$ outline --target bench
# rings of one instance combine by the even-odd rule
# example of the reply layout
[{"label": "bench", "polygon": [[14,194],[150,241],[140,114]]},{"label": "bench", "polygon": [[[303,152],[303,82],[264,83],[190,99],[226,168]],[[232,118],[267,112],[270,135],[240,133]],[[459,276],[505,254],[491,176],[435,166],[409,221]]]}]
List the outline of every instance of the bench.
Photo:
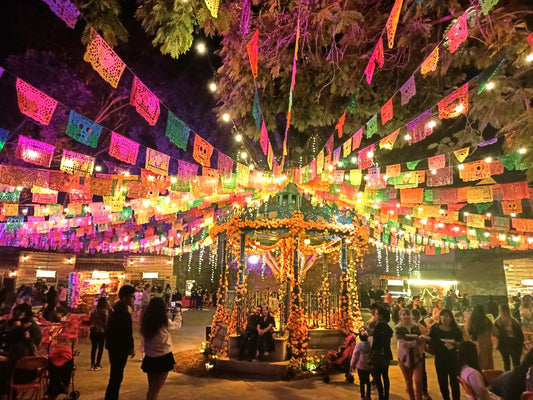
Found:
[{"label": "bench", "polygon": [[[269,354],[270,355],[264,357],[264,361],[274,362],[278,362],[287,360],[287,349],[288,337],[274,337],[274,351]],[[241,335],[233,334],[229,336],[228,351],[228,359],[237,359],[239,352],[239,344]]]}]

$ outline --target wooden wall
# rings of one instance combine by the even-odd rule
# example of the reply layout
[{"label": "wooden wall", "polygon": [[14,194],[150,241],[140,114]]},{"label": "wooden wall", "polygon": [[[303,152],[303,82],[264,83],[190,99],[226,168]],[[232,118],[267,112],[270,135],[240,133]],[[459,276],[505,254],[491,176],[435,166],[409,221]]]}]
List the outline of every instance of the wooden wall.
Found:
[{"label": "wooden wall", "polygon": [[76,254],[51,253],[43,252],[36,252],[22,251],[19,256],[19,261],[17,273],[17,286],[24,284],[34,284],[37,280],[36,274],[38,269],[51,270],[56,271],[56,278],[41,278],[49,284],[55,284],[62,281],[68,282],[68,274],[74,270],[76,259]]},{"label": "wooden wall", "polygon": [[[137,255],[131,255],[127,257],[125,268],[126,282],[128,283],[145,282],[153,284],[161,284],[165,287],[168,282],[174,290],[176,286],[176,276],[173,271],[174,267],[174,262],[173,257],[163,256]],[[158,278],[152,279],[142,279],[143,272],[156,272],[159,274]]]}]

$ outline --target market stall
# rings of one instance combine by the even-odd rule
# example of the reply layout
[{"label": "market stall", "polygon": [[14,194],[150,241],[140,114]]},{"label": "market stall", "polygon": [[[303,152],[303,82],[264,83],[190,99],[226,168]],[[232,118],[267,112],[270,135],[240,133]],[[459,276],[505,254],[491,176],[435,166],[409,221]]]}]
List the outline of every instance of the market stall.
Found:
[{"label": "market stall", "polygon": [[67,288],[68,282],[68,274],[73,271],[76,260],[76,255],[63,253],[21,251],[19,254],[18,268],[16,272],[16,286],[29,285],[33,286],[37,281],[42,281],[48,286],[57,286],[62,285]]},{"label": "market stall", "polygon": [[80,305],[89,309],[92,308],[96,298],[102,295],[106,295],[111,304],[115,302],[117,298],[118,291],[125,281],[124,262],[123,256],[107,255],[79,255],[76,261],[75,270],[79,275],[79,279],[74,279],[74,281],[79,280],[79,287]]},{"label": "market stall", "polygon": [[126,281],[134,286],[145,283],[149,283],[154,287],[160,287],[164,289],[168,283],[172,288],[176,288],[176,276],[174,273],[174,262],[173,257],[152,255],[130,255],[126,257],[125,275]]}]

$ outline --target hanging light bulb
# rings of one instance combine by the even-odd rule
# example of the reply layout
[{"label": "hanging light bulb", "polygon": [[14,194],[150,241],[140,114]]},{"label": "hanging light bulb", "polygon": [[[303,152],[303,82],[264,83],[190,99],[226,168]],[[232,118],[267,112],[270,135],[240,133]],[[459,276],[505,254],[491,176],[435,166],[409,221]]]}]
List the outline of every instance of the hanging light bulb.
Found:
[{"label": "hanging light bulb", "polygon": [[524,154],[528,151],[527,150],[526,148],[520,148],[518,152],[520,153],[518,154]]},{"label": "hanging light bulb", "polygon": [[247,154],[246,152],[242,152],[241,154],[241,158],[244,159],[246,159],[248,155]]},{"label": "hanging light bulb", "polygon": [[494,82],[491,81],[487,83],[485,87],[488,90],[492,90],[495,86]]},{"label": "hanging light bulb", "polygon": [[100,165],[96,165],[95,167],[95,171],[97,172],[101,172],[102,171],[102,167]]},{"label": "hanging light bulb", "polygon": [[223,121],[225,122],[229,122],[230,120],[231,119],[229,114],[228,113],[224,113],[222,116]]},{"label": "hanging light bulb", "polygon": [[196,49],[199,54],[204,54],[206,51],[206,47],[204,43],[202,42],[198,42],[196,46]]},{"label": "hanging light bulb", "polygon": [[532,52],[526,57],[526,61],[528,62],[532,62],[533,60],[533,52]]},{"label": "hanging light bulb", "polygon": [[432,129],[436,126],[436,122],[433,120],[432,120],[428,122],[427,126],[431,129]]},{"label": "hanging light bulb", "polygon": [[243,138],[241,134],[237,134],[235,137],[235,139],[237,142],[241,142]]},{"label": "hanging light bulb", "polygon": [[209,85],[209,89],[211,92],[215,92],[217,90],[217,86],[216,83],[212,82]]}]

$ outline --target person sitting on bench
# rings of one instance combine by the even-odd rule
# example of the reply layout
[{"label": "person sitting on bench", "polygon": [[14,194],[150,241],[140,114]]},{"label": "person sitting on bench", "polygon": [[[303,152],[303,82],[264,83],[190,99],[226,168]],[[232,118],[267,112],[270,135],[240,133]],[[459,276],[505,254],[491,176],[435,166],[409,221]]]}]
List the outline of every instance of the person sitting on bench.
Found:
[{"label": "person sitting on bench", "polygon": [[270,351],[274,351],[274,346],[273,331],[275,327],[275,320],[270,314],[269,308],[263,305],[262,311],[262,315],[258,332],[258,344],[260,356],[268,356]]},{"label": "person sitting on bench", "polygon": [[257,349],[257,345],[258,331],[260,327],[261,319],[261,314],[262,308],[259,306],[257,306],[254,314],[252,314],[248,317],[247,324],[245,331],[241,337],[239,348],[239,355],[238,359],[241,360],[245,357],[245,352],[247,361],[252,361],[256,354]]}]

